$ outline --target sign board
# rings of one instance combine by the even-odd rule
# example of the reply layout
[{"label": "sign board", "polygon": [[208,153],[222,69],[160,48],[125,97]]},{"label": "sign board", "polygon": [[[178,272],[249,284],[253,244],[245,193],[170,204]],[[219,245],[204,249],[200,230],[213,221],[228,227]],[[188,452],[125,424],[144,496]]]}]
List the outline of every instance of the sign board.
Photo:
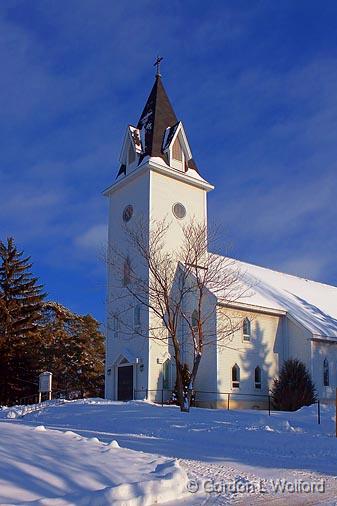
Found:
[{"label": "sign board", "polygon": [[39,375],[39,392],[51,392],[52,390],[52,373],[50,372],[44,372]]}]

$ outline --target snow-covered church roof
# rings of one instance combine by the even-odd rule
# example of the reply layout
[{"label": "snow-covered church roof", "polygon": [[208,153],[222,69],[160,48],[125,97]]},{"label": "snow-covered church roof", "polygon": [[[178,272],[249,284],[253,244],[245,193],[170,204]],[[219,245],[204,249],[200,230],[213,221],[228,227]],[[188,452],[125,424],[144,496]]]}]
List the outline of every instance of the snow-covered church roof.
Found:
[{"label": "snow-covered church roof", "polygon": [[244,295],[239,298],[237,302],[247,305],[284,311],[300,323],[314,335],[330,338],[337,338],[337,287],[329,285],[247,263],[236,260],[234,262],[235,268],[239,271],[241,280],[248,288]]}]

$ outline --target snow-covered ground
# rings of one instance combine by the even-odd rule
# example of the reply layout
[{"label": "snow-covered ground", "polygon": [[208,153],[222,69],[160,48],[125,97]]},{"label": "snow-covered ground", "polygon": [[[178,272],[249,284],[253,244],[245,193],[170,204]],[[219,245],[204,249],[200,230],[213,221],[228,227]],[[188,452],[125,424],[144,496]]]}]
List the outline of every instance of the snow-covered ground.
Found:
[{"label": "snow-covered ground", "polygon": [[[321,425],[317,424],[316,407],[304,408],[296,413],[274,413],[269,417],[265,412],[192,409],[188,415],[171,406],[162,407],[143,402],[118,403],[100,400],[87,400],[47,406],[39,411],[27,412],[26,408],[9,408],[0,412],[0,504],[21,504],[40,499],[65,496],[63,500],[41,500],[32,504],[66,505],[71,504],[117,504],[116,498],[123,499],[127,505],[138,494],[138,505],[146,497],[147,504],[172,500],[172,504],[225,504],[229,503],[256,504],[264,503],[287,504],[335,504],[337,500],[337,439],[335,435],[335,407],[322,407]],[[119,448],[109,444],[118,440]],[[285,493],[275,488],[285,486]],[[42,424],[47,430],[36,430]],[[306,492],[311,487],[315,492]],[[120,488],[123,483],[131,484]]]},{"label": "snow-covered ground", "polygon": [[0,454],[0,504],[50,505],[54,506],[77,505],[99,506],[111,504],[149,505],[179,498],[185,490],[186,473],[174,459],[169,459],[122,448],[114,440],[103,445],[96,437],[85,438],[71,431],[58,431],[47,429],[42,425],[32,427],[21,424],[3,423],[0,426],[1,433]]}]

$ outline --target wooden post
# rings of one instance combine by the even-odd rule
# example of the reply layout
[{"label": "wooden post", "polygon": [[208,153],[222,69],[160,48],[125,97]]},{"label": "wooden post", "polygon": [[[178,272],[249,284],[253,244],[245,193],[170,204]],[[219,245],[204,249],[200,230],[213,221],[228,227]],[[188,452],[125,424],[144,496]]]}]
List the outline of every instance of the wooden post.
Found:
[{"label": "wooden post", "polygon": [[320,400],[318,399],[317,403],[317,407],[318,411],[317,410],[318,418],[318,424],[322,423],[321,422],[320,404]]},{"label": "wooden post", "polygon": [[230,393],[226,394],[228,395],[228,400],[227,405],[228,403],[227,408],[229,411],[230,407]]}]

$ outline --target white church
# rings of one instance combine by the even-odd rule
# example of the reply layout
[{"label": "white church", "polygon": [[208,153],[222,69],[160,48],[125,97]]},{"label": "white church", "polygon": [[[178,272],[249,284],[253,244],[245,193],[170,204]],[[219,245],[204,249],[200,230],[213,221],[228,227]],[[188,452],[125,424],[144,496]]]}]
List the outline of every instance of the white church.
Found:
[{"label": "white church", "polygon": [[[334,400],[337,383],[337,288],[328,285],[235,260],[238,267],[251,282],[250,294],[224,306],[216,294],[209,294],[215,329],[221,314],[233,315],[242,322],[233,332],[226,347],[214,341],[202,358],[194,387],[196,392],[196,404],[207,407],[236,406],[260,408],[265,407],[269,390],[284,361],[290,358],[297,358],[304,362],[311,374],[320,400]],[[125,226],[142,215],[150,235],[153,221],[168,219],[170,223],[166,247],[173,250],[178,249],[181,241],[181,226],[192,217],[200,223],[207,225],[207,194],[215,188],[202,177],[202,171],[197,168],[182,122],[178,120],[166,93],[158,71],[154,84],[137,125],[127,127],[120,158],[120,167],[115,180],[103,193],[109,200],[109,223],[108,256],[113,254],[115,243],[122,247],[126,244]],[[108,257],[108,308],[106,347],[105,394],[108,399],[127,401],[133,399],[168,400],[175,384],[175,363],[173,353],[169,343],[146,338],[146,334],[151,325],[152,312],[133,301],[126,302],[127,297],[114,297],[117,288],[123,294],[123,281],[116,278],[116,272],[112,269],[113,259]],[[128,329],[135,328],[126,332],[119,318],[120,313],[129,321]],[[187,328],[181,325],[181,341]],[[187,350],[184,361],[189,362]],[[130,262],[138,261],[131,257]]]}]

